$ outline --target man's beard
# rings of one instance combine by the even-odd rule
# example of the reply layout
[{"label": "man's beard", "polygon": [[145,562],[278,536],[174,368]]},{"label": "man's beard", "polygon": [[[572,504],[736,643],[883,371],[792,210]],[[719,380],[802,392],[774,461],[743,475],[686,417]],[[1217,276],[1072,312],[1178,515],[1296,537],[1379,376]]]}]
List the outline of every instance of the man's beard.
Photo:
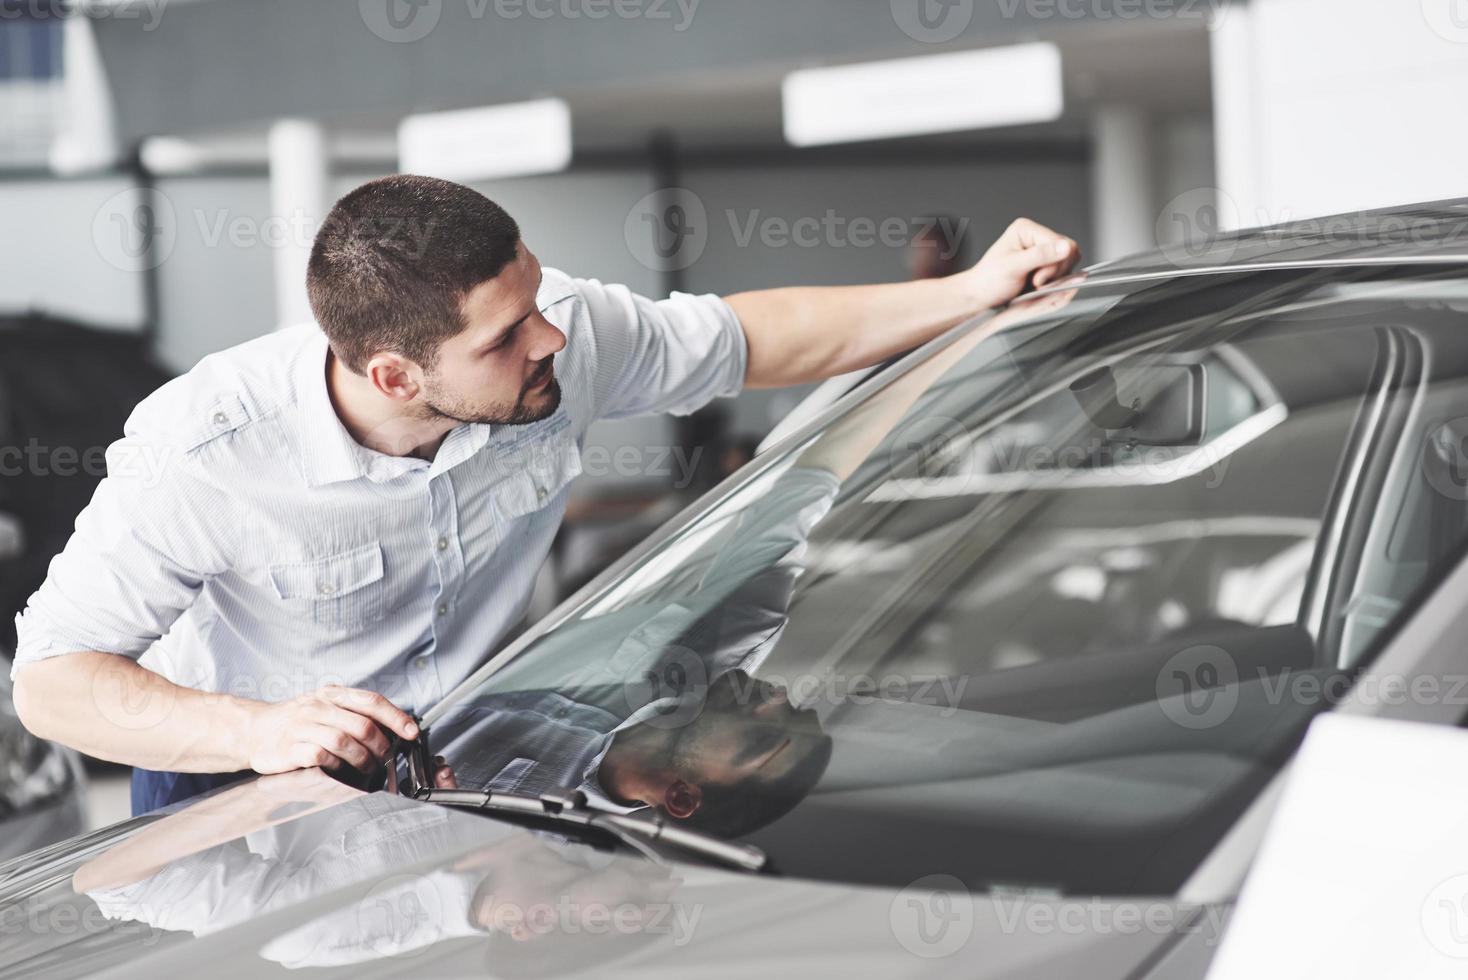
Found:
[{"label": "man's beard", "polygon": [[549,417],[557,411],[562,399],[562,392],[557,379],[552,378],[543,391],[544,403],[534,407],[526,405],[526,396],[530,394],[529,390],[522,391],[519,400],[512,406],[489,411],[477,409],[460,402],[440,400],[437,396],[435,384],[429,393],[431,397],[426,401],[426,418],[447,419],[463,424],[518,426],[533,424]]}]

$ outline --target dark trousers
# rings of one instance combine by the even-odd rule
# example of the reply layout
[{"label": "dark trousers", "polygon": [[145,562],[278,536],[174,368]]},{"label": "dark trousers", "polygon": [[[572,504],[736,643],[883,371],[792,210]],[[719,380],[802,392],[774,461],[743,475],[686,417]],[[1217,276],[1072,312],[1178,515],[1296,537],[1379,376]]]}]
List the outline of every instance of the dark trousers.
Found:
[{"label": "dark trousers", "polygon": [[227,773],[184,773],[162,772],[133,768],[131,780],[131,806],[133,815],[138,816],[190,798],[254,775],[251,771]]}]

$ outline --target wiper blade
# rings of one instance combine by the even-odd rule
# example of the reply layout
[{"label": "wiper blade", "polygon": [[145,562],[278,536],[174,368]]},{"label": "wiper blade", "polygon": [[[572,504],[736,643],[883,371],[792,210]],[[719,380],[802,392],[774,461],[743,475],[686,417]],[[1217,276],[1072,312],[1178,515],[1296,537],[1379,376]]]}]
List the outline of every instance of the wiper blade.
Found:
[{"label": "wiper blade", "polygon": [[446,789],[434,787],[432,757],[428,744],[428,730],[420,727],[420,737],[412,742],[400,742],[398,747],[406,758],[408,786],[397,786],[396,764],[388,764],[388,788],[421,801],[488,812],[510,814],[549,822],[599,829],[657,861],[644,842],[661,843],[734,868],[758,874],[769,866],[767,855],[756,846],[734,843],[697,831],[671,825],[661,818],[643,819],[589,808],[585,794],[575,790],[535,796],[486,790]]},{"label": "wiper blade", "polygon": [[585,795],[576,791],[535,796],[479,790],[426,788],[416,799],[442,805],[470,808],[492,813],[504,813],[603,830],[638,850],[647,853],[641,842],[662,843],[728,866],[755,873],[766,869],[769,860],[763,851],[751,845],[733,843],[696,831],[674,826],[659,818],[649,820],[594,809],[588,806]]}]

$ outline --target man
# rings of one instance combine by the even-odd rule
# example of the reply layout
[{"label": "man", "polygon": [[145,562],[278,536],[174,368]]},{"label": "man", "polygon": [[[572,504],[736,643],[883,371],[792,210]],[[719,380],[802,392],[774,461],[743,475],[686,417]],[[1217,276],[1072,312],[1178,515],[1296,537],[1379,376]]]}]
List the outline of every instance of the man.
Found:
[{"label": "man", "polygon": [[976,267],[946,279],[907,284],[753,292],[724,299],[679,294],[657,304],[614,286],[542,269],[510,215],[469,188],[428,178],[397,175],[361,186],[336,204],[316,240],[307,275],[316,326],[286,330],[210,357],[142,402],[109,452],[109,473],[18,623],[15,702],[22,721],[37,734],[134,768],[134,809],[146,811],[222,783],[198,774],[271,773],[312,766],[370,768],[389,751],[385,730],[410,739],[418,734],[412,717],[469,675],[520,615],[565,507],[567,486],[580,470],[579,443],[593,420],[659,412],[687,413],[742,389],[808,383],[876,363],[923,342],[970,315],[1067,274],[1078,257],[1074,242],[1029,221],[1016,222]]}]

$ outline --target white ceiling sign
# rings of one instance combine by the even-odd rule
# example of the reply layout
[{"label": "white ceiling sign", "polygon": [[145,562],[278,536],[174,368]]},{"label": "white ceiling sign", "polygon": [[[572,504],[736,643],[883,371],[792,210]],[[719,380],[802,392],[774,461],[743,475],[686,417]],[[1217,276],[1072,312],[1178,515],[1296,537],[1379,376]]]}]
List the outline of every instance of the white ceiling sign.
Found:
[{"label": "white ceiling sign", "polygon": [[1064,110],[1062,61],[1059,49],[1050,43],[1033,43],[990,49],[798,71],[788,76],[782,85],[786,139],[794,146],[810,146],[1048,122],[1058,119]]},{"label": "white ceiling sign", "polygon": [[572,126],[569,106],[561,99],[546,99],[493,107],[422,114],[405,118],[398,129],[399,165],[400,171],[458,181],[469,181],[562,171],[572,160]]}]

